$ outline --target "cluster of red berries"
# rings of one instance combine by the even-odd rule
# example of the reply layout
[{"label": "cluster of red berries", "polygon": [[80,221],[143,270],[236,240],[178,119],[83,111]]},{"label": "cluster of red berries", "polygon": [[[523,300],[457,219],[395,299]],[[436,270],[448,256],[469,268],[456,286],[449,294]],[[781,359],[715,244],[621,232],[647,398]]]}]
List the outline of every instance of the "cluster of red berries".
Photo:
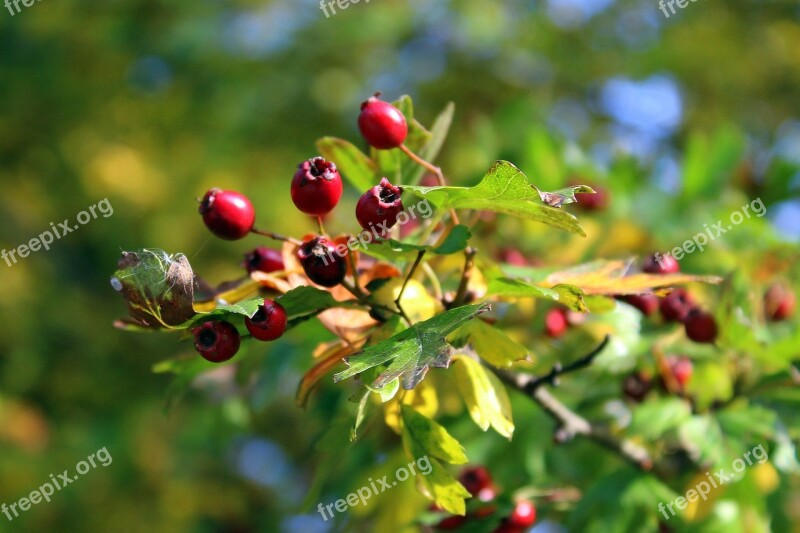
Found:
[{"label": "cluster of red berries", "polygon": [[[679,322],[683,324],[688,338],[697,343],[713,343],[719,331],[713,315],[699,308],[689,293],[685,289],[679,288],[672,291],[663,299],[651,294],[628,295],[620,299],[640,310],[645,316],[651,316],[659,309],[665,322]],[[647,257],[642,267],[643,272],[653,274],[672,274],[680,271],[679,263],[671,256],[654,254]]]},{"label": "cluster of red berries", "polygon": [[[291,182],[291,198],[297,209],[310,216],[323,217],[337,206],[343,193],[342,179],[335,164],[321,157],[314,157],[300,164]],[[211,188],[201,200],[199,210],[205,224],[214,235],[227,240],[240,240],[255,230],[255,210],[251,201],[244,195],[235,191]],[[346,246],[336,243],[324,235],[311,235],[299,246],[296,255],[307,276],[313,283],[326,287],[334,287],[344,280],[346,273]],[[408,134],[407,122],[401,111],[394,106],[379,99],[379,93],[362,103],[358,124],[363,136],[370,145],[378,149],[392,149],[402,146]],[[396,224],[398,215],[404,210],[401,198],[402,189],[394,186],[384,176],[379,184],[371,188],[362,195],[356,206],[356,217],[363,230],[373,230],[379,237],[385,237],[388,230]],[[238,350],[240,342],[239,335],[234,325],[223,321],[209,321],[193,330],[196,348],[205,359],[216,362],[229,360]],[[246,320],[246,325],[252,336],[261,340],[274,340],[282,335],[286,326],[286,311],[276,302],[267,299],[254,316]],[[281,252],[260,246],[246,255],[244,265],[249,274],[255,271],[271,272],[285,269]]]},{"label": "cluster of red berries", "polygon": [[[488,470],[484,466],[466,467],[460,474],[459,481],[474,498],[485,504],[466,516],[455,515],[446,517],[435,526],[439,530],[457,530],[466,524],[470,518],[474,519],[488,517],[496,512],[496,508],[491,502],[498,496],[498,490]],[[517,500],[510,514],[502,519],[499,525],[494,529],[493,533],[521,533],[532,526],[536,520],[536,508],[530,500]],[[440,510],[435,504],[431,510]]]},{"label": "cluster of red berries", "polygon": [[[682,393],[693,375],[693,362],[685,356],[669,356],[664,359],[664,367],[659,376],[658,383],[662,390],[673,390],[673,386],[677,387],[677,391]],[[622,385],[622,390],[625,397],[637,403],[642,402],[653,387],[654,382],[649,373],[642,371],[636,371],[625,378]]]}]

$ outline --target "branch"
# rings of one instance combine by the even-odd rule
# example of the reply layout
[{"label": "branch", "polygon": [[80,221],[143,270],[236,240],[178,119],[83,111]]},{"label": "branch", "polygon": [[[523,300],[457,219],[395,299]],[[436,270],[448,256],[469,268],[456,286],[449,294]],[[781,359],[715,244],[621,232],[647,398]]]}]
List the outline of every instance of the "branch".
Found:
[{"label": "branch", "polygon": [[649,472],[653,467],[653,462],[647,450],[632,441],[616,439],[606,428],[596,427],[563,404],[542,385],[555,384],[559,376],[588,366],[610,341],[607,335],[602,343],[590,353],[564,368],[557,365],[546,376],[536,377],[499,370],[493,370],[502,381],[526,395],[543,408],[545,412],[559,424],[555,434],[557,442],[565,442],[577,435],[583,436],[611,450],[639,469]]}]

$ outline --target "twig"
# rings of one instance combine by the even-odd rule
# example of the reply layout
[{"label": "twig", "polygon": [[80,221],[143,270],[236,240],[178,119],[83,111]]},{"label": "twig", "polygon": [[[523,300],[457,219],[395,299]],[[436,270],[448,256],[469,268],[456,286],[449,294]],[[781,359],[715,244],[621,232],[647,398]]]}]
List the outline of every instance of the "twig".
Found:
[{"label": "twig", "polygon": [[[401,144],[399,148],[413,161],[424,168],[431,172],[435,175],[440,186],[446,186],[446,181],[440,167],[436,166],[422,158],[409,149],[405,144]],[[453,207],[450,211],[451,218],[454,224],[459,224],[459,218]]]},{"label": "twig", "polygon": [[304,243],[297,239],[280,235],[278,234],[258,229],[254,227],[251,229],[251,233],[260,235],[265,236],[274,240],[286,242],[300,246]]},{"label": "twig", "polygon": [[409,281],[415,273],[425,253],[425,250],[420,250],[408,274],[405,279],[400,291],[396,299],[395,300],[395,304],[400,312],[400,313],[411,326],[411,322],[402,307],[401,302],[402,297],[405,291],[407,285]]},{"label": "twig", "polygon": [[565,374],[570,373],[590,365],[593,361],[605,348],[610,340],[610,336],[606,335],[601,344],[588,354],[568,365],[564,368],[560,363],[556,363],[548,374],[544,376],[534,378],[526,384],[524,392],[530,394],[542,385],[547,384],[554,386],[558,385],[558,377]]},{"label": "twig", "polygon": [[474,265],[474,259],[477,251],[472,247],[468,247],[464,250],[465,258],[465,263],[460,283],[456,294],[453,300],[452,307],[454,308],[463,304],[467,293],[468,285],[473,273]]}]

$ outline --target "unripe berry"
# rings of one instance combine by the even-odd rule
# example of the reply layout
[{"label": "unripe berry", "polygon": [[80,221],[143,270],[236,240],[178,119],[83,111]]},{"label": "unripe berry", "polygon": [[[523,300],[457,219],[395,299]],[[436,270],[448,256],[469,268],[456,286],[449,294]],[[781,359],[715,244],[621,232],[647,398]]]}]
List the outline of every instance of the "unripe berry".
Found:
[{"label": "unripe berry", "polygon": [[620,299],[636,308],[646,316],[652,316],[659,308],[659,298],[653,294],[638,294],[624,296]]},{"label": "unripe berry", "polygon": [[287,323],[287,315],[285,310],[281,304],[269,299],[265,299],[263,304],[261,305],[253,316],[245,319],[245,323],[246,327],[253,337],[262,341],[272,341],[277,339],[282,336],[286,329]]},{"label": "unripe berry", "polygon": [[232,358],[238,351],[240,344],[240,337],[238,332],[234,326],[227,322],[223,321],[207,321],[201,325],[192,329],[192,333],[195,339],[195,347],[202,357],[208,361],[217,363],[226,361]]},{"label": "unripe berry", "polygon": [[553,308],[548,311],[545,318],[545,331],[548,336],[555,339],[560,337],[565,333],[568,328],[567,310],[562,308]]},{"label": "unripe berry", "polygon": [[361,105],[361,112],[358,118],[358,125],[361,132],[368,144],[377,149],[391,149],[396,148],[403,144],[407,136],[408,130],[406,119],[398,108],[379,99],[377,95],[370,98]]},{"label": "unripe berry", "polygon": [[395,225],[398,215],[404,209],[401,197],[402,189],[392,185],[385,176],[378,185],[370,189],[361,196],[356,207],[356,218],[363,229],[372,231],[374,227],[380,236],[384,236],[388,233],[388,229]]},{"label": "unripe berry", "polygon": [[647,257],[643,263],[642,270],[647,273],[654,274],[672,274],[680,271],[680,267],[678,262],[672,255],[656,253]]},{"label": "unripe berry", "polygon": [[695,342],[700,343],[711,343],[716,339],[718,331],[716,321],[712,315],[698,309],[694,309],[688,315],[684,323],[686,335]]},{"label": "unripe berry", "polygon": [[309,279],[316,284],[326,287],[332,287],[342,283],[346,273],[346,257],[339,256],[334,246],[327,238],[318,236],[304,242],[297,251],[297,257]]},{"label": "unripe berry", "polygon": [[314,216],[322,216],[327,214],[335,208],[342,196],[343,188],[341,177],[335,164],[319,156],[300,163],[291,184],[291,197],[296,207],[304,213]]},{"label": "unripe berry", "polygon": [[281,251],[260,246],[245,255],[245,259],[243,265],[247,270],[248,273],[259,271],[268,273],[276,271],[283,271],[285,268]]},{"label": "unripe berry", "polygon": [[200,204],[199,211],[203,218],[205,224],[211,232],[222,239],[231,240],[237,240],[246,236],[252,229],[255,219],[255,212],[252,204],[246,196],[234,191],[226,191],[216,188],[211,188],[205,195]]},{"label": "unripe berry", "polygon": [[794,293],[786,286],[778,283],[775,283],[769,287],[764,296],[764,308],[767,319],[771,321],[776,322],[785,320],[793,315],[796,304],[796,298]]},{"label": "unripe berry", "polygon": [[527,528],[533,525],[536,520],[536,510],[534,504],[527,500],[519,500],[516,504],[511,514],[507,519],[508,524],[514,527],[521,528]]},{"label": "unripe berry", "polygon": [[693,365],[690,359],[683,357],[671,357],[666,360],[666,362],[669,368],[676,381],[681,388],[685,387],[692,375],[693,371]]},{"label": "unripe berry", "polygon": [[674,290],[661,300],[660,304],[660,308],[662,315],[667,322],[683,322],[691,310],[695,308],[696,304],[690,294],[685,289],[679,288]]}]

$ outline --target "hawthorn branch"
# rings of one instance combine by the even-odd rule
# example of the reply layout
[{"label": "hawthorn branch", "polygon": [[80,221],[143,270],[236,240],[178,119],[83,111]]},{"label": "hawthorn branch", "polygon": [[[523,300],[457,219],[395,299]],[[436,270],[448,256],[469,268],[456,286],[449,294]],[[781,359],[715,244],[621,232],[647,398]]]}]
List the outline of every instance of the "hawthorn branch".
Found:
[{"label": "hawthorn branch", "polygon": [[629,440],[619,440],[605,428],[594,426],[588,421],[568,408],[542,385],[556,385],[558,376],[589,366],[594,359],[605,347],[610,339],[607,335],[602,343],[590,353],[562,369],[558,364],[545,376],[539,377],[498,370],[494,370],[500,379],[508,385],[528,396],[559,424],[555,434],[557,442],[565,442],[579,435],[587,438],[614,452],[636,467],[644,471],[652,470],[653,462],[648,451],[639,445]]}]

